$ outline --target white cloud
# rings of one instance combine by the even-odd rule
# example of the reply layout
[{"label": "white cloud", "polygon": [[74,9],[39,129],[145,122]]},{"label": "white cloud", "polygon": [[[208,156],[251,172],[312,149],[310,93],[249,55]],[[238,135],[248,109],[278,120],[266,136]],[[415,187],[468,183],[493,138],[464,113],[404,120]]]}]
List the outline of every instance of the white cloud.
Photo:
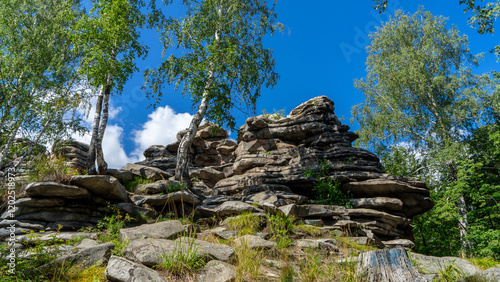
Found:
[{"label": "white cloud", "polygon": [[176,113],[173,109],[168,106],[157,108],[155,111],[148,115],[149,120],[143,125],[141,130],[137,130],[131,133],[134,135],[134,140],[136,144],[136,148],[132,154],[138,158],[144,158],[142,152],[152,145],[166,145],[176,141],[176,134],[180,131],[186,129],[188,126],[193,116],[188,113]]},{"label": "white cloud", "polygon": [[[177,113],[168,106],[158,108],[148,116],[148,121],[143,124],[141,129],[132,132],[133,140],[135,144],[135,148],[133,152],[129,154],[125,153],[123,142],[124,129],[118,125],[110,123],[107,125],[102,145],[104,156],[109,168],[121,168],[127,163],[133,163],[144,159],[143,153],[145,149],[152,145],[166,145],[176,141],[176,134],[180,131],[188,127],[193,116],[188,113]],[[91,130],[94,116],[95,106],[95,99],[93,99],[92,109],[89,116],[84,119],[85,124],[89,130]],[[90,145],[91,135],[91,131],[82,136],[75,134],[72,137],[76,140]],[[109,113],[109,121],[119,116],[120,108],[115,108],[110,104]],[[84,111],[82,108],[79,113],[83,115]]]}]

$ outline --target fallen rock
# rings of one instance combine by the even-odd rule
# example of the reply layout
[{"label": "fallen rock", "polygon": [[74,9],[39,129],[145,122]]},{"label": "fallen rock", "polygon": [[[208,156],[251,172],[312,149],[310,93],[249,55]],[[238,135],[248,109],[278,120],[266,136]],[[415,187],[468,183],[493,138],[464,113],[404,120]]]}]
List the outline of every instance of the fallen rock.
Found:
[{"label": "fallen rock", "polygon": [[341,206],[321,205],[301,205],[292,204],[280,207],[279,206],[279,210],[283,212],[284,215],[288,216],[292,215],[298,218],[317,217],[323,217],[342,216],[346,214],[346,208]]},{"label": "fallen rock", "polygon": [[395,198],[381,197],[375,197],[371,198],[365,198],[351,199],[350,201],[353,205],[354,208],[363,208],[381,210],[402,211],[403,207],[403,201],[399,199]]},{"label": "fallen rock", "polygon": [[121,209],[134,217],[138,214],[141,214],[149,218],[153,218],[156,214],[156,212],[152,210],[129,203],[118,203],[117,206],[121,208]]},{"label": "fallen rock", "polygon": [[263,212],[263,210],[255,207],[247,203],[239,201],[228,201],[218,206],[211,206],[205,205],[197,207],[198,212],[203,216],[210,216],[217,215],[215,216],[234,215],[239,214],[246,211],[257,212]]},{"label": "fallen rock", "polygon": [[49,268],[54,267],[58,265],[62,265],[67,266],[67,264],[74,265],[78,265],[84,267],[89,267],[96,264],[101,264],[105,262],[111,255],[111,251],[115,246],[113,242],[109,242],[86,248],[80,249],[77,253],[63,256],[58,258],[47,264],[42,266],[41,268]]},{"label": "fallen rock", "polygon": [[382,241],[382,243],[388,248],[402,248],[411,249],[415,247],[415,243],[413,241],[406,239],[394,239],[396,240]]},{"label": "fallen rock", "polygon": [[124,258],[116,256],[112,256],[109,260],[104,275],[105,273],[106,278],[112,281],[129,282],[136,282],[149,281],[162,282],[167,280],[162,277],[159,273],[149,268],[138,263],[133,262]]},{"label": "fallen rock", "polygon": [[124,249],[124,256],[128,259],[141,263],[148,266],[152,266],[160,264],[163,262],[163,256],[171,256],[178,252],[182,252],[185,254],[189,252],[195,252],[194,255],[201,258],[211,259],[215,259],[223,261],[227,261],[231,260],[234,254],[234,249],[224,244],[215,244],[192,238],[182,237],[175,240],[176,241],[161,239],[141,239],[135,240],[128,244]]},{"label": "fallen rock", "polygon": [[411,257],[416,263],[421,270],[428,274],[438,274],[442,271],[448,266],[453,265],[460,269],[464,274],[468,276],[472,276],[480,273],[480,269],[476,266],[470,263],[468,260],[455,257],[440,257],[428,256],[420,254],[415,253],[411,253]]},{"label": "fallen rock", "polygon": [[491,282],[500,281],[500,267],[494,267],[486,270],[481,273],[481,277],[485,279],[487,282]]},{"label": "fallen rock", "polygon": [[134,173],[133,175],[130,171],[121,169],[108,169],[106,173],[106,174],[114,177],[122,184],[124,184],[133,180],[134,178]]},{"label": "fallen rock", "polygon": [[221,261],[213,260],[206,264],[204,268],[197,273],[196,278],[198,282],[227,282],[234,281],[236,277],[236,273],[235,271],[236,267],[230,264]]},{"label": "fallen rock", "polygon": [[176,238],[185,231],[184,226],[179,221],[173,220],[169,220],[161,222],[152,224],[144,224],[136,227],[126,228],[120,229],[119,239],[121,243],[127,241],[131,242],[135,240],[150,238],[165,239],[172,239]]},{"label": "fallen rock", "polygon": [[127,163],[122,169],[122,170],[126,170],[137,176],[138,176],[155,181],[167,179],[174,176],[160,169],[153,167],[144,166],[144,165],[135,164]]},{"label": "fallen rock", "polygon": [[192,193],[188,191],[176,191],[178,192],[171,193],[164,195],[156,195],[152,196],[142,195],[134,195],[131,200],[138,206],[146,204],[152,206],[163,206],[169,202],[175,203],[173,202],[181,202],[196,205],[200,203],[200,199]]},{"label": "fallen rock", "polygon": [[334,239],[300,239],[295,241],[295,245],[300,248],[305,249],[319,249],[338,252],[338,248],[336,247],[337,243]]},{"label": "fallen rock", "polygon": [[40,207],[59,206],[64,206],[66,201],[62,198],[22,198],[15,201],[14,206],[33,207]]},{"label": "fallen rock", "polygon": [[252,249],[268,249],[272,248],[276,246],[276,243],[262,239],[261,237],[253,235],[245,235],[235,239],[234,242],[235,246],[238,247],[245,245],[249,248]]}]

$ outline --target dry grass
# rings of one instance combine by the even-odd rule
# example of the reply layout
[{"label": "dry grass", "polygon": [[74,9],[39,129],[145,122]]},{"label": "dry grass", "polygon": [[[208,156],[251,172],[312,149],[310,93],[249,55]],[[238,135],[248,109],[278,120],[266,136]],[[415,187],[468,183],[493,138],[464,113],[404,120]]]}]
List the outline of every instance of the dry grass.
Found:
[{"label": "dry grass", "polygon": [[260,268],[264,261],[264,250],[251,249],[244,241],[237,246],[234,246],[235,250],[236,260],[236,281],[248,281],[261,280],[260,272]]}]

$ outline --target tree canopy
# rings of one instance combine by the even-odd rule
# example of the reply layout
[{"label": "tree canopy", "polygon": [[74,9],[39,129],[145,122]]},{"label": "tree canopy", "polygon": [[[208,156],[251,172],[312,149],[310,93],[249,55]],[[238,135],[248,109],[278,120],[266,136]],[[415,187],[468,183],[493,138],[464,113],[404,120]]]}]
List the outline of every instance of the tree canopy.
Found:
[{"label": "tree canopy", "polygon": [[[366,98],[365,102],[352,108],[353,120],[359,123],[359,144],[373,146],[378,152],[386,171],[394,175],[417,176],[425,180],[431,188],[431,196],[436,204],[432,211],[415,218],[417,251],[443,255],[458,255],[459,250],[468,255],[481,253],[491,256],[498,247],[484,248],[486,241],[497,238],[498,218],[486,215],[492,211],[499,211],[498,180],[485,170],[485,164],[477,141],[482,139],[487,144],[493,144],[496,135],[491,135],[491,123],[498,123],[498,95],[495,81],[488,75],[474,75],[471,69],[479,64],[479,58],[471,53],[466,36],[462,35],[455,27],[447,28],[444,17],[436,17],[421,9],[412,16],[399,11],[386,23],[370,35],[372,42],[368,47],[367,76],[355,82],[356,87],[362,91]],[[496,156],[494,146],[483,146],[487,156]],[[487,236],[478,236],[481,230],[486,230]],[[495,167],[498,158],[488,165]],[[442,233],[444,227],[450,232]]]},{"label": "tree canopy", "polygon": [[80,129],[78,121],[74,117],[69,117],[65,114],[77,107],[84,97],[83,92],[77,91],[80,80],[76,77],[79,64],[79,56],[74,50],[74,46],[71,40],[72,26],[81,15],[79,9],[79,1],[57,0],[38,0],[34,1],[12,0],[8,0],[0,2],[0,114],[0,144],[4,145],[0,159],[1,166],[16,135],[33,136],[40,142],[58,139],[72,131]]},{"label": "tree canopy", "polygon": [[156,96],[157,103],[162,97],[162,86],[166,83],[175,84],[176,87],[182,87],[184,95],[190,96],[194,107],[198,108],[189,128],[180,145],[178,155],[177,177],[187,179],[187,164],[188,152],[197,129],[202,119],[206,118],[220,125],[227,125],[233,129],[236,123],[230,111],[243,105],[254,108],[257,98],[261,95],[261,85],[273,86],[279,77],[274,70],[275,62],[272,56],[272,50],[263,47],[263,37],[267,34],[272,34],[278,26],[273,4],[271,8],[265,0],[254,1],[242,0],[205,0],[203,1],[184,1],[187,11],[185,17],[178,19],[169,19],[162,34],[165,49],[174,45],[183,50],[183,56],[171,55],[155,70],[150,70],[147,75],[147,81],[152,90],[149,96]]}]

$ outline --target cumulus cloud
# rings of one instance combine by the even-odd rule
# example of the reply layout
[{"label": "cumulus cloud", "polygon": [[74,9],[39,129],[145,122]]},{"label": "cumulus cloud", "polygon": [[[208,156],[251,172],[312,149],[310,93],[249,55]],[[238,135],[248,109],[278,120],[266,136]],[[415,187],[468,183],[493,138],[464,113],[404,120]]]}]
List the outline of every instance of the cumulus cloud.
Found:
[{"label": "cumulus cloud", "polygon": [[155,111],[148,115],[148,121],[143,124],[142,129],[133,131],[134,141],[136,145],[136,149],[133,151],[132,155],[138,158],[143,158],[142,152],[152,145],[166,145],[176,141],[176,134],[180,131],[186,129],[188,126],[193,116],[188,113],[176,113],[170,106],[158,107]]}]

